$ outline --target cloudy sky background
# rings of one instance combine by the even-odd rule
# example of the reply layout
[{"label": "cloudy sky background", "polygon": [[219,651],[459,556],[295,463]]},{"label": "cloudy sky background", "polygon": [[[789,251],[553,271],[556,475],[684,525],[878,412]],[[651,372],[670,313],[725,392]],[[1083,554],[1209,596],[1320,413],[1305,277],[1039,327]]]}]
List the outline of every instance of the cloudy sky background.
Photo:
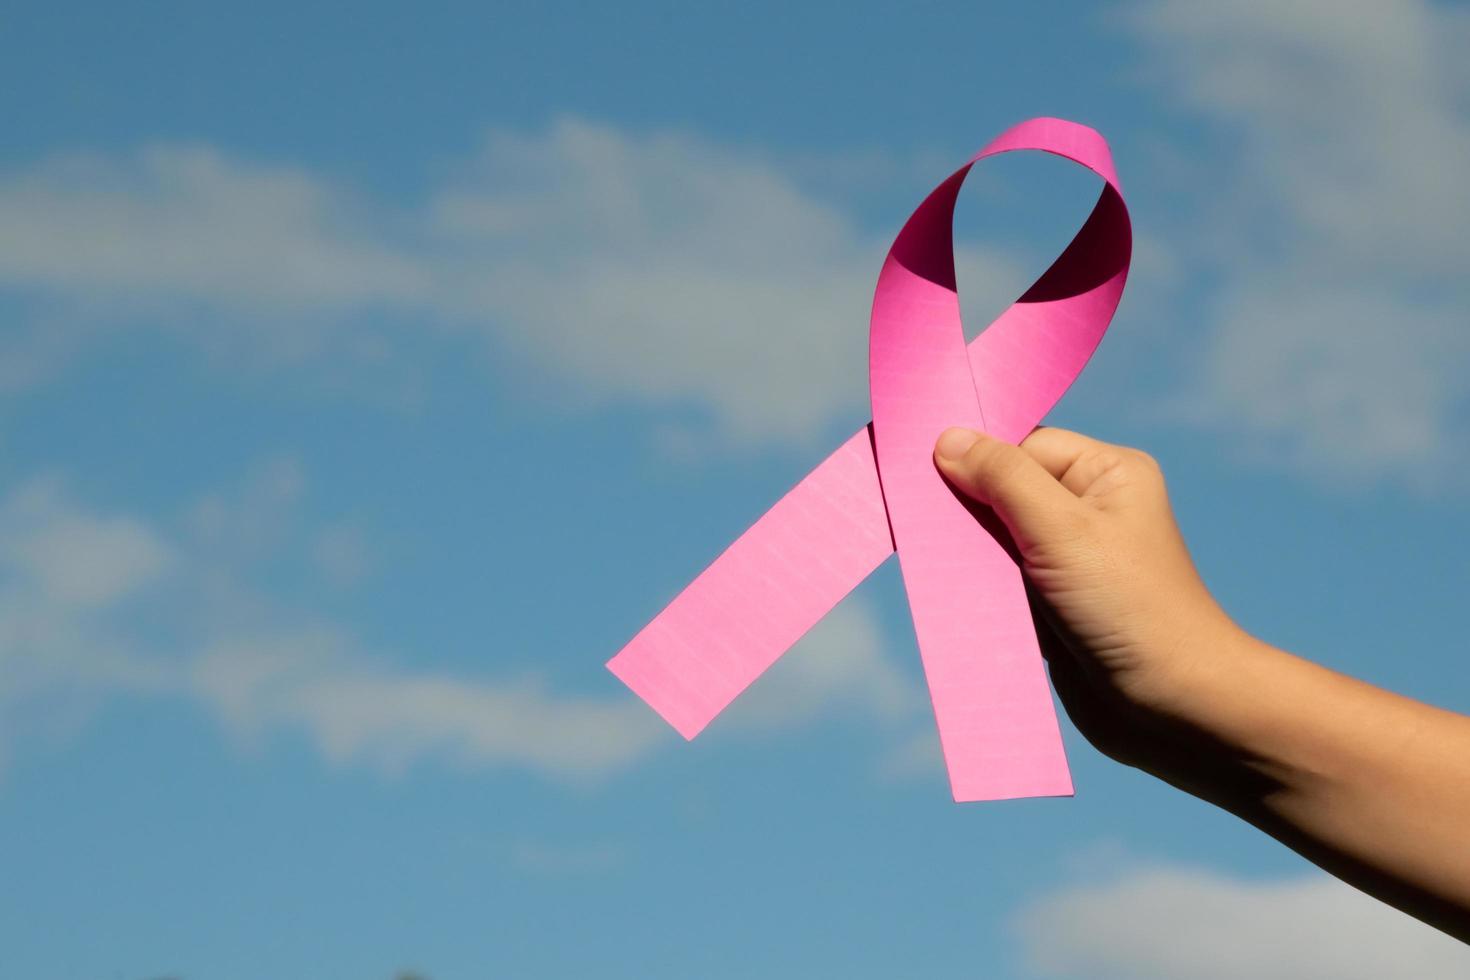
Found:
[{"label": "cloudy sky background", "polygon": [[[1467,951],[1326,877],[1231,818],[1101,759],[1068,727],[1077,799],[957,806],[949,802],[896,567],[883,567],[695,743],[685,745],[600,666],[705,563],[866,416],[866,313],[882,252],[915,203],[975,147],[1019,118],[1058,114],[1097,126],[1112,143],[1139,237],[1132,278],[1114,329],[1053,420],[1157,455],[1203,573],[1241,623],[1266,639],[1411,695],[1470,712],[1463,614],[1470,463],[1470,189],[1470,8],[1408,1],[1164,3],[981,5],[747,5],[729,14],[652,4],[330,9],[326,4],[24,4],[0,25],[0,577],[0,942],[7,970],[26,977],[384,977],[411,967],[436,980],[486,976],[1151,978],[1465,976]],[[1097,187],[1060,161],[1005,157],[973,175],[960,209],[960,287],[973,330],[1005,306],[1070,238]]]}]

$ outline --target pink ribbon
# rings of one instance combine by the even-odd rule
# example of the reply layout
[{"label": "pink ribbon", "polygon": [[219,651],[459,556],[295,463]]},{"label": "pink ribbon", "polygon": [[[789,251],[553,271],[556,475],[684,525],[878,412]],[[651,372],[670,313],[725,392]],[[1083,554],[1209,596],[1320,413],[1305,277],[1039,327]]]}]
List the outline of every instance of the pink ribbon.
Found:
[{"label": "pink ribbon", "polygon": [[[897,550],[955,800],[964,801],[1072,794],[1072,784],[1019,567],[992,512],[964,504],[938,474],[932,459],[933,443],[947,426],[966,426],[1014,443],[1026,436],[1079,375],[1107,329],[1123,292],[1131,254],[1131,229],[1108,147],[1096,130],[1064,120],[1037,117],[1005,131],[931,193],[902,228],[879,274],[870,325],[870,389],[874,420],[842,445],[769,510],[607,663],[610,670],[687,738],[691,738],[893,552]],[[982,158],[1015,150],[1037,150],[1065,157],[1097,173],[1106,183],[1090,216],[1059,259],[1012,305],[966,348],[956,288],[952,236],[954,202],[967,173]]]}]

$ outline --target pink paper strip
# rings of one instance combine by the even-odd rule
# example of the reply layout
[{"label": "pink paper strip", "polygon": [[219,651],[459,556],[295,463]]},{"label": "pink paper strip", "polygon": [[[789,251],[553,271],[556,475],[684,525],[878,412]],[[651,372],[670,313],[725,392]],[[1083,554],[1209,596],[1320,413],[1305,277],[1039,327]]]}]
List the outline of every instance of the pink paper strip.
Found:
[{"label": "pink paper strip", "polygon": [[[878,277],[870,335],[870,386],[876,420],[848,440],[751,527],[608,663],[608,667],[688,739],[696,734],[897,547],[956,801],[1071,794],[1071,782],[1018,567],[986,526],[999,527],[990,514],[977,521],[936,473],[931,456],[934,439],[949,425],[967,425],[1016,443],[1036,425],[1081,372],[1111,321],[1122,293],[1131,254],[1131,230],[1106,142],[1090,128],[1058,119],[1032,119],[1000,135],[930,195],[901,231]],[[959,186],[978,159],[1012,150],[1039,150],[1068,158],[1099,174],[1106,183],[1090,218],[1051,268],[965,350],[953,269],[952,212]]]}]

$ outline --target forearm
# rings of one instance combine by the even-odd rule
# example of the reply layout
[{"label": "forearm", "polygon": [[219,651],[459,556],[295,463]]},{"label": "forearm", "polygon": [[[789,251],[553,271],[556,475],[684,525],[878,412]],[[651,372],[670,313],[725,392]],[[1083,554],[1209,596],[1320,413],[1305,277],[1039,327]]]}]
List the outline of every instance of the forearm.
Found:
[{"label": "forearm", "polygon": [[1189,713],[1192,727],[1207,746],[1193,772],[1180,772],[1179,784],[1247,819],[1338,876],[1466,941],[1470,941],[1470,719],[1373,687],[1268,646],[1241,633],[1203,669]]}]

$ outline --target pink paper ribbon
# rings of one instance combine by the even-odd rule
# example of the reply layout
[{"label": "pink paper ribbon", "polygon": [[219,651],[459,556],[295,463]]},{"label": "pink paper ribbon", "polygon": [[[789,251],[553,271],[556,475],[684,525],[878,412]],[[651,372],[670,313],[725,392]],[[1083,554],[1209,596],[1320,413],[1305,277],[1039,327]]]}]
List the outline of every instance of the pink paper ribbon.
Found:
[{"label": "pink paper ribbon", "polygon": [[[1037,117],[1002,133],[927,197],[901,230],[879,274],[870,325],[870,389],[875,420],[844,443],[743,534],[614,657],[607,666],[686,738],[690,739],[896,549],[899,558],[954,797],[958,801],[1071,795],[1072,785],[1021,574],[993,514],[980,507],[973,514],[938,474],[931,456],[937,436],[948,426],[966,426],[1014,443],[1026,436],[1079,375],[1107,329],[1121,297],[1131,256],[1131,229],[1108,147],[1096,130],[1064,120]],[[1090,216],[1059,259],[966,349],[954,273],[952,229],[955,198],[970,169],[982,158],[1015,150],[1038,150],[1071,159],[1101,176],[1106,183]]]}]

